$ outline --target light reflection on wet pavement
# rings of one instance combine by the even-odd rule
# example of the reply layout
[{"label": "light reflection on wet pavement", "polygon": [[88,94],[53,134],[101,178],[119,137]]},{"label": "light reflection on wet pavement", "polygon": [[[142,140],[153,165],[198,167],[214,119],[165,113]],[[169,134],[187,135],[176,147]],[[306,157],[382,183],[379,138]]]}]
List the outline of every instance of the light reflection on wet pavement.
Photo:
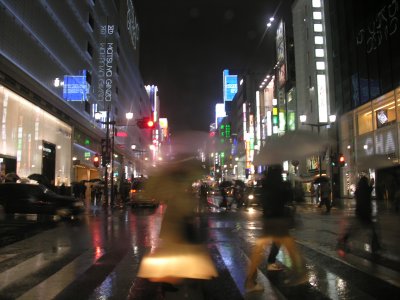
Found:
[{"label": "light reflection on wet pavement", "polygon": [[[141,259],[145,253],[159,245],[159,234],[165,206],[161,205],[157,210],[147,209],[133,209],[128,208],[111,211],[106,214],[97,208],[85,216],[80,223],[60,223],[55,228],[20,242],[0,248],[0,272],[11,281],[2,281],[0,288],[0,299],[39,299],[33,295],[41,295],[40,299],[46,299],[46,295],[57,295],[56,299],[70,299],[72,295],[78,299],[150,299],[148,289],[157,290],[153,297],[160,297],[159,284],[150,283],[136,277]],[[266,260],[259,266],[258,279],[266,289],[263,293],[245,294],[243,286],[250,252],[255,240],[261,233],[260,211],[256,209],[249,210],[233,208],[230,212],[219,208],[202,214],[208,229],[208,245],[219,272],[219,278],[202,283],[201,288],[191,286],[186,293],[196,299],[206,299],[211,292],[215,299],[226,299],[228,287],[231,299],[398,299],[400,286],[398,268],[385,269],[377,263],[351,253],[344,260],[338,257],[335,251],[335,237],[339,231],[343,216],[349,213],[335,210],[329,216],[321,214],[313,206],[300,209],[304,225],[293,232],[299,243],[301,251],[306,260],[309,280],[307,285],[299,287],[287,287],[283,282],[292,263],[284,250],[280,251],[278,259],[285,267],[285,271],[272,273],[266,271]],[[166,299],[179,299],[183,297],[183,292],[166,292]],[[30,273],[21,273],[21,268],[30,269]],[[360,241],[357,251],[365,251]],[[46,257],[45,261],[36,259],[35,255]],[[79,291],[78,298],[75,291]],[[60,251],[53,249],[65,249]]]}]

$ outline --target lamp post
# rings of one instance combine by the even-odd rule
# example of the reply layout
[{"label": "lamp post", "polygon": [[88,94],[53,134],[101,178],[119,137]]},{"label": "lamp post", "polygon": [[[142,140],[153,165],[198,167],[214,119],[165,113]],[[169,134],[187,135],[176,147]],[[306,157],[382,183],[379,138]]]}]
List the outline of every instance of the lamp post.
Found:
[{"label": "lamp post", "polygon": [[[95,112],[95,118],[96,122],[102,124],[106,125],[106,135],[104,148],[102,152],[102,156],[103,162],[102,164],[105,169],[104,175],[105,187],[104,186],[105,201],[104,205],[108,206],[109,202],[108,187],[108,169],[107,165],[111,162],[111,178],[110,176],[111,184],[111,198],[110,205],[113,206],[114,204],[114,176],[113,172],[114,164],[114,139],[115,131],[116,121],[114,120],[110,120],[110,106],[108,106],[106,113],[106,120],[101,122],[102,112]],[[129,112],[126,115],[126,119],[129,120],[133,118],[133,113]],[[112,136],[110,140],[110,130],[112,134]],[[128,124],[123,126],[129,126]],[[110,129],[111,124],[111,131]]]}]

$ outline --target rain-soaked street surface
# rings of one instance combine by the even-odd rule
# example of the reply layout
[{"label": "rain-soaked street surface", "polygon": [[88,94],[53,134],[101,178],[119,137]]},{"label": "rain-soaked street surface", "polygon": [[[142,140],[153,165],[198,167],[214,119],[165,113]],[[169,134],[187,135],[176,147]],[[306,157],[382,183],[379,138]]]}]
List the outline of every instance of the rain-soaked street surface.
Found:
[{"label": "rain-soaked street surface", "polygon": [[[400,299],[400,215],[384,210],[379,213],[379,220],[383,249],[379,256],[371,255],[366,236],[362,233],[352,240],[352,251],[343,258],[338,256],[335,249],[337,237],[346,220],[353,212],[353,208],[333,209],[331,214],[325,214],[313,205],[305,204],[298,207],[298,214],[301,218],[298,227],[292,232],[306,261],[309,278],[308,284],[292,287],[284,284],[291,262],[284,250],[279,253],[278,258],[285,271],[267,272],[265,259],[259,267],[258,280],[264,287],[264,292],[244,293],[244,281],[252,245],[261,232],[260,212],[256,209],[227,211],[216,209],[201,213],[208,237],[206,245],[218,270],[219,276],[212,280],[189,280],[176,291],[163,290],[160,283],[152,283],[136,276],[143,255],[158,245],[158,236],[166,206],[162,205],[155,210],[123,208],[105,211],[98,207],[91,207],[81,221],[67,222],[57,222],[53,226],[45,225],[40,226],[32,221],[1,221],[0,228],[3,245],[0,249],[0,299]],[[15,241],[18,234],[22,234],[19,241]]]}]

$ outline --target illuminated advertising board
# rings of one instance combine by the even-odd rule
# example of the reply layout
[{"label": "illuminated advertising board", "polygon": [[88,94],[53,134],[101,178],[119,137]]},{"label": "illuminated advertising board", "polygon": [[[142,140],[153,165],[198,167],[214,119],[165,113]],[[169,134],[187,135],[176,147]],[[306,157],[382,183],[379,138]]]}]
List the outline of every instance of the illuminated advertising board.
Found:
[{"label": "illuminated advertising board", "polygon": [[88,89],[88,85],[86,81],[86,73],[84,70],[83,75],[77,76],[73,76],[65,75],[64,78],[63,94],[63,98],[68,101],[86,101],[87,99]]},{"label": "illuminated advertising board", "polygon": [[217,103],[215,109],[216,122],[215,123],[217,124],[217,128],[218,126],[221,122],[224,117],[226,117],[225,107],[224,103]]},{"label": "illuminated advertising board", "polygon": [[223,73],[223,92],[224,102],[227,101],[232,101],[238,90],[238,88],[237,75],[231,75],[229,74],[229,70],[224,70]]}]

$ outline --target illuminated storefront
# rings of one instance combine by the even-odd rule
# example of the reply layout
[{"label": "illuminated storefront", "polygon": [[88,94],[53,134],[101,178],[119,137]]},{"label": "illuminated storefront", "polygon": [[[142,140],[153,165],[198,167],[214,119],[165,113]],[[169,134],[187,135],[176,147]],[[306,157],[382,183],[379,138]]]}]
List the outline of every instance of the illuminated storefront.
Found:
[{"label": "illuminated storefront", "polygon": [[71,179],[71,142],[72,130],[70,126],[8,89],[0,84],[0,107],[1,129],[0,154],[3,174],[14,171],[21,177],[26,177],[31,174],[36,173],[45,175],[57,185],[64,183],[69,186]]},{"label": "illuminated storefront", "polygon": [[[341,120],[340,125],[340,139],[341,151],[344,155],[346,160],[346,164],[343,168],[342,177],[342,191],[344,195],[351,195],[354,189],[355,184],[360,175],[366,175],[371,178],[376,178],[376,170],[387,170],[395,168],[399,166],[399,151],[400,147],[399,143],[400,101],[400,87],[392,91],[387,93],[371,101],[344,115]],[[382,179],[377,178],[377,186]]]}]

